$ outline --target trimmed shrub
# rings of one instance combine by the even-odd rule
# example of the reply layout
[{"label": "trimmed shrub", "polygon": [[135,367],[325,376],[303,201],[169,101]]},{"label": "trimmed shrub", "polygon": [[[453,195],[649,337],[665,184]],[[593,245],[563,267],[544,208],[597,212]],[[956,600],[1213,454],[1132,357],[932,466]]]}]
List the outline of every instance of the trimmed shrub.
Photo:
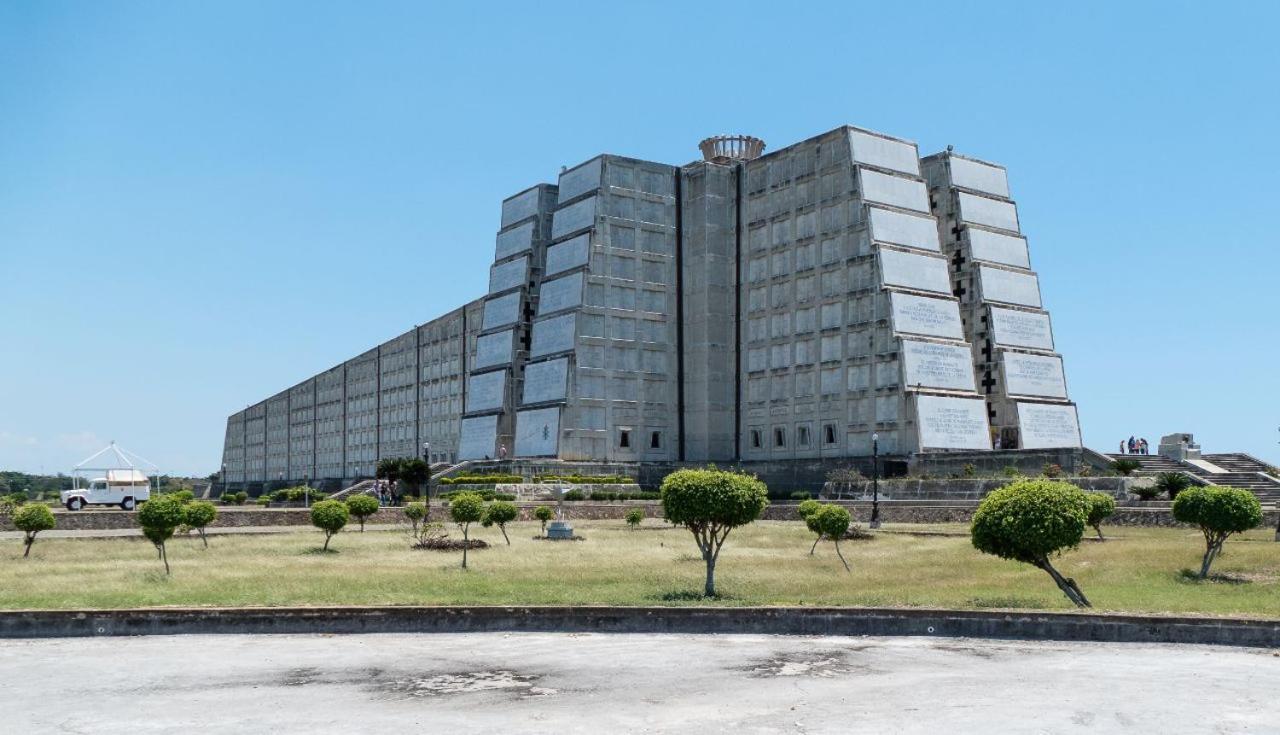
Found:
[{"label": "trimmed shrub", "polygon": [[1129,476],[1142,465],[1137,461],[1129,459],[1119,459],[1112,462],[1111,469],[1121,476]]},{"label": "trimmed shrub", "polygon": [[185,508],[182,501],[168,494],[145,502],[138,512],[138,520],[144,535],[156,546],[159,558],[164,562],[166,574],[170,574],[170,568],[168,564],[166,542],[185,521]]},{"label": "trimmed shrub", "polygon": [[1063,469],[1059,464],[1053,463],[1046,463],[1042,470],[1042,476],[1052,479],[1060,478],[1064,473]]},{"label": "trimmed shrub", "polygon": [[837,555],[848,572],[850,569],[839,548],[839,541],[848,530],[851,522],[851,517],[848,511],[840,506],[832,504],[821,505],[806,517],[805,522],[808,529],[818,535],[811,550],[812,556],[819,541],[825,537],[831,539],[835,544]]},{"label": "trimmed shrub", "polygon": [[673,472],[663,479],[661,494],[665,517],[672,523],[683,525],[693,534],[706,566],[705,596],[715,597],[714,575],[715,565],[725,540],[732,529],[752,522],[759,518],[768,504],[767,485],[753,476],[726,471],[705,469],[699,470],[690,469]]},{"label": "trimmed shrub", "polygon": [[481,522],[486,528],[496,524],[501,531],[508,545],[511,545],[504,526],[518,517],[518,508],[511,502],[499,500],[490,504],[485,511]]},{"label": "trimmed shrub", "polygon": [[1104,520],[1114,514],[1116,507],[1115,499],[1110,494],[1098,492],[1090,492],[1085,495],[1091,503],[1086,523],[1095,530],[1100,541],[1105,540],[1100,527]]},{"label": "trimmed shrub", "polygon": [[641,508],[632,508],[625,514],[624,518],[629,527],[634,530],[640,526],[645,517],[645,511]]},{"label": "trimmed shrub", "polygon": [[166,497],[172,498],[180,502],[185,503],[192,502],[195,498],[194,491],[187,489],[183,489],[162,494]]},{"label": "trimmed shrub", "polygon": [[1141,486],[1133,486],[1130,491],[1142,501],[1149,501],[1154,499],[1161,491],[1154,485],[1145,485]]},{"label": "trimmed shrub", "polygon": [[553,509],[547,506],[540,506],[535,509],[533,514],[535,518],[541,522],[541,534],[544,538],[546,534],[546,524],[553,519],[555,514]]},{"label": "trimmed shrub", "polygon": [[264,507],[268,506],[271,502],[271,498],[267,496],[263,496],[255,499],[255,503],[260,506]]},{"label": "trimmed shrub", "polygon": [[403,507],[402,512],[410,522],[412,526],[412,531],[415,536],[417,535],[420,522],[427,517],[427,508],[425,504],[420,502],[410,502]]},{"label": "trimmed shrub", "polygon": [[196,530],[206,549],[208,547],[206,527],[216,519],[218,514],[217,508],[214,504],[204,501],[194,501],[184,506],[183,525],[189,528]]},{"label": "trimmed shrub", "polygon": [[562,498],[566,501],[581,501],[586,500],[586,496],[584,492],[580,490],[574,489],[566,492]]},{"label": "trimmed shrub", "polygon": [[324,551],[328,550],[331,538],[345,527],[349,520],[350,514],[347,505],[337,500],[325,500],[314,504],[311,508],[311,524],[325,533]]},{"label": "trimmed shrub", "polygon": [[1170,500],[1175,500],[1179,493],[1193,486],[1193,481],[1185,474],[1178,472],[1166,472],[1156,475],[1153,492],[1166,494]]},{"label": "trimmed shrub", "polygon": [[801,501],[812,498],[812,494],[807,491],[794,491],[789,494],[790,499],[795,500],[801,500]]},{"label": "trimmed shrub", "polygon": [[1085,492],[1068,483],[1045,480],[1021,480],[994,491],[983,499],[973,517],[970,537],[975,548],[985,553],[1030,564],[1048,573],[1066,597],[1079,607],[1090,607],[1089,602],[1074,580],[1062,576],[1050,562],[1050,557],[1076,547],[1082,539],[1091,506]]},{"label": "trimmed shrub", "polygon": [[490,485],[501,484],[518,484],[524,482],[523,477],[519,475],[504,474],[482,475],[468,475],[464,474],[451,477],[442,478],[438,481],[441,485],[472,484]]},{"label": "trimmed shrub", "polygon": [[1199,575],[1200,580],[1206,578],[1213,560],[1221,553],[1222,546],[1230,535],[1243,532],[1258,526],[1262,521],[1261,503],[1253,493],[1245,489],[1217,486],[1188,488],[1177,495],[1172,508],[1174,518],[1181,522],[1197,526],[1204,536],[1206,547]]},{"label": "trimmed shrub", "polygon": [[457,524],[464,534],[464,541],[462,567],[467,569],[467,554],[469,543],[469,527],[471,523],[482,521],[485,515],[484,499],[478,494],[464,492],[456,494],[449,502],[449,511],[451,519]]},{"label": "trimmed shrub", "polygon": [[361,494],[352,496],[346,500],[346,504],[351,516],[355,517],[359,524],[361,533],[363,532],[366,520],[378,511],[380,507],[378,499],[368,495]]},{"label": "trimmed shrub", "polygon": [[11,521],[17,529],[24,532],[24,552],[23,557],[27,558],[38,533],[42,531],[53,529],[56,525],[56,519],[47,505],[41,504],[25,504],[17,507],[12,513]]},{"label": "trimmed shrub", "polygon": [[798,504],[796,511],[799,518],[805,520],[823,506],[819,501],[812,499],[807,499]]}]

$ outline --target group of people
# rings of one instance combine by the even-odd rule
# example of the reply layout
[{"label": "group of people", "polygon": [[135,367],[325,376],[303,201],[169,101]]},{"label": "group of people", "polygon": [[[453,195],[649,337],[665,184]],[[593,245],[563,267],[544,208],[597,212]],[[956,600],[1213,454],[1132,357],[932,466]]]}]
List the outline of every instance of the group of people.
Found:
[{"label": "group of people", "polygon": [[375,480],[373,488],[381,506],[394,506],[399,504],[399,498],[394,484],[383,480]]},{"label": "group of people", "polygon": [[1130,454],[1145,455],[1149,454],[1149,448],[1148,441],[1144,438],[1137,438],[1130,436],[1127,441],[1121,439],[1120,446],[1120,454]]}]

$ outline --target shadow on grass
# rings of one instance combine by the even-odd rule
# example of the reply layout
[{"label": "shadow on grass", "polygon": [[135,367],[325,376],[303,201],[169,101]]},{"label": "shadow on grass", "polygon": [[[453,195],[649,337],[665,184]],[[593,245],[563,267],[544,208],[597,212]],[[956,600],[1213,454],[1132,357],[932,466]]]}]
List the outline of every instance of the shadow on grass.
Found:
[{"label": "shadow on grass", "polygon": [[655,600],[665,602],[677,602],[730,601],[740,599],[734,595],[720,593],[712,597],[705,596],[701,591],[685,590],[678,590],[676,591],[670,591],[657,595],[648,595],[647,599]]},{"label": "shadow on grass", "polygon": [[1255,581],[1244,576],[1238,576],[1229,574],[1213,573],[1209,574],[1207,578],[1201,579],[1198,572],[1188,568],[1183,568],[1178,575],[1178,580],[1182,582],[1193,583],[1218,583],[1234,585],[1244,585],[1251,584]]},{"label": "shadow on grass", "polygon": [[978,597],[970,598],[968,602],[972,607],[980,609],[1045,609],[1046,605],[1037,599],[1007,596],[993,596],[991,597]]},{"label": "shadow on grass", "polygon": [[303,555],[318,555],[320,556],[335,555],[341,552],[337,549],[325,549],[321,547],[316,547],[299,552]]}]

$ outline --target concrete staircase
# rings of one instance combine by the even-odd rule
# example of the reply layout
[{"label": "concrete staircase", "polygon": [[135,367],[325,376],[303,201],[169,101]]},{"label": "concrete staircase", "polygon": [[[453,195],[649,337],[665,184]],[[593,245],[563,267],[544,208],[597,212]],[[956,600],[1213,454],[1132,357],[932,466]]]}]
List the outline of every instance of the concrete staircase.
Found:
[{"label": "concrete staircase", "polygon": [[1132,474],[1140,476],[1154,475],[1165,472],[1193,472],[1191,467],[1175,460],[1157,455],[1111,454],[1107,456],[1114,461],[1119,460],[1130,460],[1138,463],[1138,467]]},{"label": "concrete staircase", "polygon": [[1127,459],[1138,462],[1139,466],[1133,474],[1139,476],[1149,476],[1167,472],[1178,472],[1190,475],[1201,484],[1210,484],[1251,490],[1262,502],[1280,502],[1280,479],[1266,474],[1270,467],[1262,461],[1243,453],[1204,454],[1201,460],[1227,471],[1218,473],[1188,462],[1183,462],[1157,455],[1147,455],[1109,454],[1113,460]]}]

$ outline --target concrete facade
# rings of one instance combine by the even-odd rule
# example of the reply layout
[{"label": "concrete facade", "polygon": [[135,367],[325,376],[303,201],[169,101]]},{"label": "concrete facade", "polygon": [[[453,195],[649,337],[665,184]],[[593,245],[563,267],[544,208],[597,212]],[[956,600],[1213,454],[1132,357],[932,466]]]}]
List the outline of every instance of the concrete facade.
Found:
[{"label": "concrete facade", "polygon": [[227,481],[234,485],[310,479],[350,480],[371,476],[380,458],[415,456],[429,440],[433,461],[484,460],[499,456],[621,463],[826,461],[869,456],[874,435],[882,455],[991,450],[993,446],[1039,449],[1079,447],[1078,425],[1003,168],[947,152],[921,159],[914,143],[854,127],[846,126],[752,159],[711,156],[683,167],[604,154],[562,171],[555,184],[537,184],[503,201],[486,296],[229,417],[224,448]]}]

